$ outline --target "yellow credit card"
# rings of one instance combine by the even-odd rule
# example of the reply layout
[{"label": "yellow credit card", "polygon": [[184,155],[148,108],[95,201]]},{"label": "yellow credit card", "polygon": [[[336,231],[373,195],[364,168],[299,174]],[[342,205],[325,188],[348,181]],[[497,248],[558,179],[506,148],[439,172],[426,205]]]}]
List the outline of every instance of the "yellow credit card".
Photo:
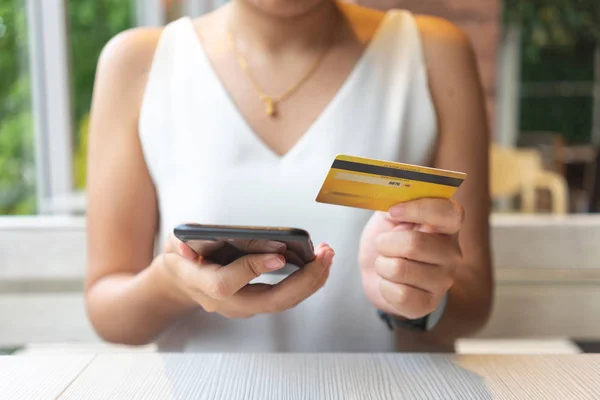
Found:
[{"label": "yellow credit card", "polygon": [[356,157],[345,155],[337,155],[327,175],[316,200],[318,202],[379,211],[387,211],[397,204],[421,198],[451,198],[466,178],[466,174],[458,172],[387,161]]}]

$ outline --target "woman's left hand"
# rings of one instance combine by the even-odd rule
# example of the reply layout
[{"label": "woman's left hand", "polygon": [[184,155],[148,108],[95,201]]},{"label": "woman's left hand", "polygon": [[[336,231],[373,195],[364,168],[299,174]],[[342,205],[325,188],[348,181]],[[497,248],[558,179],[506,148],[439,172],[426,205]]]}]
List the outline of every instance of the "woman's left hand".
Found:
[{"label": "woman's left hand", "polygon": [[375,213],[363,231],[359,257],[364,290],[368,298],[375,307],[385,312],[401,318],[413,319],[420,318],[431,313],[439,306],[447,292],[453,286],[455,270],[462,260],[462,255],[458,240],[458,233],[463,225],[464,213],[462,206],[452,200],[426,198],[408,202],[394,207],[387,213]]}]

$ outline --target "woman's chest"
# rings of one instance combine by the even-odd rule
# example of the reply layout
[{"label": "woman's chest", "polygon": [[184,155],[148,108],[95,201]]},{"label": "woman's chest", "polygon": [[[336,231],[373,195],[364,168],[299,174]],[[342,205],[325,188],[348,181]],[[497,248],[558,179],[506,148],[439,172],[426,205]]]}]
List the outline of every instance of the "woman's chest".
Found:
[{"label": "woman's chest", "polygon": [[[282,156],[292,150],[299,141],[332,113],[336,112],[337,104],[359,77],[361,73],[361,58],[366,46],[352,37],[335,43],[327,41],[322,45],[310,50],[289,52],[276,56],[253,51],[239,52],[236,45],[238,39],[229,37],[226,43],[217,40],[204,43],[205,56],[211,67],[210,72],[218,83],[221,91],[230,101],[230,108],[236,116],[243,120],[253,135],[275,154]],[[230,47],[231,51],[224,50]]]},{"label": "woman's chest", "polygon": [[[201,114],[180,108],[168,138],[163,144],[161,171],[171,171],[157,184],[164,221],[168,225],[187,222],[227,224],[249,224],[303,227],[331,223],[335,225],[354,214],[348,208],[323,205],[315,200],[336,155],[343,154],[398,161],[402,156],[402,136],[397,129],[392,129],[378,118],[353,118],[342,115],[324,120],[307,134],[283,156],[278,155],[253,133],[243,121],[226,113],[220,114],[218,107],[200,103]],[[199,104],[189,100],[186,104]],[[205,112],[210,108],[215,112]]]}]

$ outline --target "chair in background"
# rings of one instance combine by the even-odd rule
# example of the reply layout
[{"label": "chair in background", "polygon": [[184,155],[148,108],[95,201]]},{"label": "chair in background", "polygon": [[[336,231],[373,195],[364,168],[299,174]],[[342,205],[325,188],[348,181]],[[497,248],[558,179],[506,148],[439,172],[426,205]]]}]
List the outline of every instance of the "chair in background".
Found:
[{"label": "chair in background", "polygon": [[567,171],[566,175],[568,178],[571,189],[571,196],[576,196],[577,200],[577,211],[587,213],[598,212],[599,184],[599,180],[600,176],[598,174],[600,153],[597,146],[589,144],[583,145],[568,146],[563,153],[563,162]]},{"label": "chair in background", "polygon": [[544,169],[540,153],[534,150],[503,148],[494,144],[491,148],[490,159],[490,180],[492,197],[494,200],[501,199],[512,199],[516,197],[520,197],[520,211],[524,213],[536,213],[536,198],[538,192],[544,190],[550,193],[551,201],[551,213],[556,214],[566,214],[568,210],[568,189],[566,181],[561,175]]},{"label": "chair in background", "polygon": [[555,172],[565,177],[565,158],[566,146],[563,137],[560,133],[555,132],[537,131],[531,132],[522,132],[519,136],[516,147],[520,148],[538,151],[541,157],[543,168],[549,171]]},{"label": "chair in background", "polygon": [[544,169],[555,172],[565,177],[568,182],[571,211],[588,213],[600,211],[600,163],[600,152],[597,145],[589,144],[568,145],[564,142],[563,135],[558,132],[533,131],[521,133],[516,146],[520,148],[536,150],[541,154]]}]

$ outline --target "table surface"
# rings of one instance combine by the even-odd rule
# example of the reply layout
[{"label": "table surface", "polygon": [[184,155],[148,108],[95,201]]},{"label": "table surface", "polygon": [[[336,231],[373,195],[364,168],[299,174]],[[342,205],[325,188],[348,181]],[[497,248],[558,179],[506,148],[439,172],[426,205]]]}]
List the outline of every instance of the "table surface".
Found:
[{"label": "table surface", "polygon": [[2,400],[63,399],[228,399],[364,399],[368,400],[391,399],[568,399],[600,399],[600,355],[546,356],[479,356],[396,354],[157,354],[127,354],[0,357],[0,391]]}]

